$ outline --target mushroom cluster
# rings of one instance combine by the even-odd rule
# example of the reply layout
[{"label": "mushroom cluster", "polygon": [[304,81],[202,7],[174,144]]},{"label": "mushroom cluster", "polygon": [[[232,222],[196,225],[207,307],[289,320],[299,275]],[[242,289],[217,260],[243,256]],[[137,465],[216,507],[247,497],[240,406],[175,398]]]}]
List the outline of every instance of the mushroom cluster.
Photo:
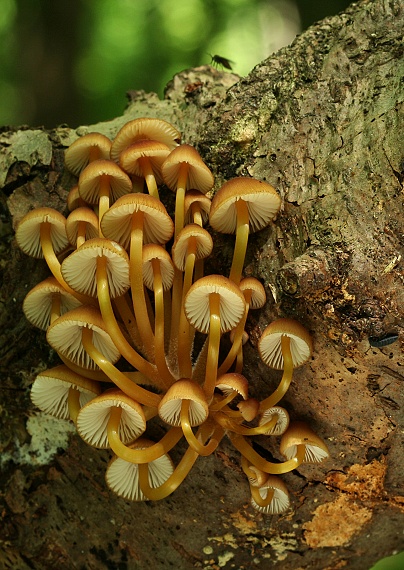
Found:
[{"label": "mushroom cluster", "polygon": [[[217,191],[212,201],[206,196],[215,183],[212,174],[194,147],[180,143],[181,135],[173,125],[158,119],[144,118],[131,121],[123,126],[113,141],[96,132],[81,137],[65,151],[66,167],[78,177],[78,184],[68,193],[68,217],[46,206],[29,212],[20,222],[15,235],[20,248],[29,255],[46,260],[52,275],[27,294],[23,308],[30,323],[46,331],[47,340],[64,363],[37,375],[30,392],[33,403],[43,411],[74,422],[80,436],[91,446],[111,449],[114,454],[106,470],[107,485],[118,495],[134,501],[164,499],[184,481],[198,457],[213,454],[225,434],[241,454],[241,466],[249,481],[253,508],[271,514],[283,512],[289,505],[287,488],[278,475],[292,470],[305,462],[320,462],[329,455],[325,443],[303,422],[290,423],[287,411],[278,405],[291,383],[294,368],[305,363],[312,354],[312,338],[300,323],[283,317],[267,326],[258,343],[260,357],[267,366],[284,371],[278,388],[261,402],[249,396],[249,382],[243,374],[243,345],[248,338],[245,328],[248,312],[265,305],[265,289],[256,278],[242,276],[249,233],[258,231],[270,224],[280,209],[281,199],[272,185],[245,176],[229,180]],[[235,247],[229,276],[204,274],[204,260],[212,253],[213,239],[205,227],[208,223],[215,232],[235,233]],[[250,438],[255,435],[281,436],[279,450],[285,461],[267,461],[254,450]],[[175,192],[175,215],[173,221],[159,196],[163,186]],[[164,435],[157,443],[145,437],[148,422],[157,422],[164,427]],[[175,467],[168,453],[184,437],[187,451]],[[221,341],[227,335],[227,351]]]}]

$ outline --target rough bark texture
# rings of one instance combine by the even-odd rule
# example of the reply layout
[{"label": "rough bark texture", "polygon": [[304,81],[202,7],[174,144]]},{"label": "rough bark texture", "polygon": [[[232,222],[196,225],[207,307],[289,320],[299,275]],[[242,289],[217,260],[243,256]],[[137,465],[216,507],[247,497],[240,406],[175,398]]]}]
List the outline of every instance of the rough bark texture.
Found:
[{"label": "rough bark texture", "polygon": [[[17,569],[176,568],[364,569],[403,546],[404,501],[403,448],[404,314],[403,271],[404,228],[403,195],[403,49],[404,9],[399,0],[381,0],[356,3],[345,13],[313,26],[290,46],[262,63],[243,79],[205,67],[181,72],[168,87],[164,102],[154,95],[135,92],[122,118],[74,131],[62,126],[51,131],[22,129],[0,134],[1,232],[0,258],[2,278],[0,350],[1,368],[1,535],[0,567]],[[55,442],[59,422],[50,423],[29,404],[29,389],[36,372],[58,362],[41,333],[28,326],[20,308],[26,292],[47,273],[44,265],[19,253],[12,238],[14,225],[28,210],[44,204],[61,209],[73,180],[63,167],[63,149],[80,134],[93,129],[112,136],[125,121],[145,115],[168,119],[183,132],[185,141],[196,145],[216,176],[217,186],[235,175],[251,175],[273,183],[283,196],[283,207],[275,226],[251,237],[247,270],[265,283],[269,300],[264,310],[249,321],[250,342],[247,347],[245,371],[256,397],[264,398],[280,379],[259,361],[255,344],[261,330],[275,317],[288,315],[303,321],[313,334],[315,349],[311,363],[298,370],[284,403],[294,418],[306,419],[328,443],[332,458],[318,466],[304,466],[284,477],[291,491],[293,508],[283,516],[267,518],[253,511],[248,503],[248,487],[239,465],[238,454],[225,440],[213,457],[200,458],[187,480],[169,499],[156,503],[128,503],[112,495],[103,482],[108,453],[89,448],[73,432],[66,444]],[[233,240],[216,237],[222,255],[214,255],[210,263],[214,272],[227,272]],[[388,334],[399,335],[396,342],[381,348],[371,347],[368,340]],[[265,455],[269,438],[256,437],[261,453]],[[57,454],[47,453],[60,444]]]}]

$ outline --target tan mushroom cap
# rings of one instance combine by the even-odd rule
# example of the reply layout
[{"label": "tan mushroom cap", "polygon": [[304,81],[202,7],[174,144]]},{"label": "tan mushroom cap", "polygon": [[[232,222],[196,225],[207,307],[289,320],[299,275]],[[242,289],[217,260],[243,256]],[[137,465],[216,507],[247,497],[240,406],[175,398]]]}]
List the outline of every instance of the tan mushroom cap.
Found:
[{"label": "tan mushroom cap", "polygon": [[132,215],[138,212],[143,212],[144,221],[143,226],[143,233],[144,243],[155,243],[164,244],[172,237],[174,230],[174,225],[172,220],[162,203],[157,199],[150,195],[137,193],[123,196],[116,201],[103,216],[101,223],[101,229],[104,236],[119,242],[125,249],[129,249],[132,224]]},{"label": "tan mushroom cap", "polygon": [[68,256],[63,262],[61,268],[62,275],[68,285],[77,292],[93,297],[97,297],[97,281],[96,277],[97,269],[97,258],[102,257],[107,258],[106,267],[107,272],[110,296],[113,298],[123,295],[130,287],[129,273],[129,258],[124,248],[116,242],[107,239],[99,238],[95,238],[82,243],[84,244]]},{"label": "tan mushroom cap", "polygon": [[72,361],[83,368],[93,370],[98,370],[98,367],[85,351],[82,342],[82,327],[89,327],[93,332],[93,337],[92,341],[94,345],[104,356],[108,360],[113,363],[117,362],[121,355],[107,332],[100,312],[93,307],[87,306],[83,306],[66,313],[60,317],[48,328],[47,335],[47,340],[52,348],[63,355],[67,359]]},{"label": "tan mushroom cap", "polygon": [[170,256],[166,250],[161,246],[157,244],[148,244],[143,247],[142,255],[143,257],[143,277],[144,283],[148,289],[153,290],[154,286],[153,259],[158,260],[160,265],[160,269],[162,280],[163,289],[166,290],[170,289],[173,283],[174,277],[174,266]]},{"label": "tan mushroom cap", "polygon": [[[141,492],[139,481],[139,470],[138,465],[127,461],[114,455],[107,468],[106,475],[106,482],[110,489],[115,493],[125,499],[133,501],[141,501],[148,500],[146,496]],[[149,483],[152,488],[160,487],[172,474],[175,469],[169,455],[165,454],[158,458],[148,463],[149,479]],[[128,446],[128,448],[142,450],[152,446],[155,443],[145,438],[140,438]]]},{"label": "tan mushroom cap", "polygon": [[78,176],[83,169],[87,166],[89,162],[100,159],[108,159],[110,154],[111,145],[112,143],[110,139],[101,133],[93,132],[85,135],[76,140],[65,150],[65,165],[72,173]]},{"label": "tan mushroom cap", "polygon": [[237,215],[235,203],[241,199],[246,202],[249,214],[249,232],[255,232],[267,226],[271,220],[275,217],[279,210],[281,203],[281,199],[277,192],[270,184],[256,180],[257,179],[239,177],[228,181],[221,187],[212,200],[209,219],[210,224],[214,230],[223,233],[235,233],[237,226]]},{"label": "tan mushroom cap", "polygon": [[260,403],[256,398],[250,398],[246,400],[239,402],[237,406],[242,416],[245,420],[249,422],[255,419],[259,411]]},{"label": "tan mushroom cap", "polygon": [[246,377],[241,374],[237,373],[230,372],[222,375],[217,379],[216,386],[219,389],[227,396],[233,391],[237,391],[245,401],[248,397],[248,381]]},{"label": "tan mushroom cap", "polygon": [[255,501],[253,497],[251,499],[251,503],[254,509],[265,514],[280,514],[289,508],[290,501],[287,488],[282,479],[274,475],[269,475],[265,483],[258,487],[259,495],[265,500],[269,491],[275,491],[272,500],[267,507],[260,507]]},{"label": "tan mushroom cap", "polygon": [[209,413],[209,410],[205,395],[201,387],[194,382],[188,379],[180,379],[169,388],[159,404],[158,411],[160,418],[165,422],[173,426],[180,426],[181,422],[180,418],[182,402],[184,400],[190,400],[189,415],[190,425],[193,426],[201,425],[206,419]]},{"label": "tan mushroom cap", "polygon": [[78,189],[78,185],[76,184],[69,192],[67,198],[67,207],[70,213],[71,212],[73,211],[77,208],[86,206],[86,202],[80,197]]},{"label": "tan mushroom cap", "polygon": [[74,372],[64,365],[60,365],[51,369],[46,370],[38,374],[32,386],[30,395],[34,405],[43,411],[52,415],[60,419],[70,419],[68,400],[70,388],[74,388],[80,392],[79,403],[81,407],[100,394],[101,389],[99,383],[85,378]]},{"label": "tan mushroom cap", "polygon": [[300,421],[296,421],[291,423],[286,431],[283,435],[280,442],[280,453],[288,459],[291,459],[297,455],[297,445],[305,445],[305,452],[304,463],[318,463],[329,457],[329,452],[327,446],[319,436],[305,423]]},{"label": "tan mushroom cap", "polygon": [[290,339],[290,348],[294,367],[297,367],[305,363],[310,357],[312,353],[312,340],[310,335],[306,329],[298,322],[292,319],[282,318],[271,323],[263,332],[258,344],[259,353],[262,360],[271,368],[282,370],[284,366],[281,345],[281,340],[282,336],[287,335]]},{"label": "tan mushroom cap", "polygon": [[82,304],[77,299],[63,288],[53,276],[37,284],[26,296],[23,303],[23,312],[30,323],[43,330],[47,330],[51,321],[52,302],[57,295],[60,299],[60,315],[80,306]]},{"label": "tan mushroom cap", "polygon": [[189,224],[182,229],[178,235],[172,247],[172,258],[175,265],[180,271],[184,271],[188,252],[188,247],[191,237],[195,240],[196,249],[195,254],[195,259],[203,259],[209,256],[213,249],[213,241],[211,236],[208,231],[207,231],[197,224]]},{"label": "tan mushroom cap", "polygon": [[234,283],[224,276],[218,275],[212,275],[203,277],[194,283],[190,288],[185,298],[184,307],[186,316],[191,325],[199,331],[208,334],[210,326],[210,313],[209,300],[211,292],[220,294],[220,324],[221,332],[225,332],[229,331],[235,327],[244,315],[245,307],[245,302],[244,297],[240,290]]},{"label": "tan mushroom cap", "polygon": [[266,297],[265,290],[263,286],[259,280],[253,277],[246,277],[241,280],[239,285],[240,289],[243,293],[247,292],[251,292],[251,297],[249,303],[249,309],[257,309],[261,308],[265,305],[266,301]]},{"label": "tan mushroom cap", "polygon": [[278,416],[276,424],[265,434],[270,435],[282,435],[287,429],[289,425],[289,415],[286,409],[282,407],[278,406],[274,406],[264,411],[260,418],[259,422],[259,426],[266,424],[272,419],[275,415]]},{"label": "tan mushroom cap", "polygon": [[185,224],[195,223],[194,215],[193,213],[195,210],[199,212],[201,216],[203,225],[208,221],[211,204],[210,198],[198,190],[192,189],[186,193],[184,201],[185,219],[184,218]]},{"label": "tan mushroom cap", "polygon": [[151,140],[139,140],[121,152],[119,160],[119,164],[124,171],[132,175],[140,177],[144,177],[143,159],[147,159],[149,162],[158,185],[162,182],[161,169],[162,165],[170,153],[170,150],[168,146],[160,142]]},{"label": "tan mushroom cap", "polygon": [[153,118],[140,118],[127,122],[118,132],[112,144],[110,156],[112,160],[118,162],[121,152],[139,140],[150,140],[162,142],[171,149],[175,148],[178,144],[181,138],[180,132],[172,125],[164,120]]},{"label": "tan mushroom cap", "polygon": [[128,193],[132,192],[132,183],[129,177],[117,164],[110,160],[97,160],[92,162],[81,172],[78,183],[80,197],[90,204],[98,204],[99,200],[100,190],[102,180],[107,180],[110,187],[110,200],[111,202]]},{"label": "tan mushroom cap", "polygon": [[146,430],[146,419],[141,405],[125,394],[121,390],[112,388],[106,391],[98,397],[94,399],[81,409],[77,417],[77,429],[80,436],[89,444],[98,448],[105,448],[109,447],[107,428],[108,422],[112,408],[122,408],[122,413],[120,421],[118,434],[121,440],[124,444],[131,442],[141,435]]},{"label": "tan mushroom cap", "polygon": [[98,237],[98,218],[94,211],[87,207],[78,207],[69,214],[66,220],[66,233],[70,243],[76,248],[77,244],[78,233],[80,224],[85,224],[85,240],[92,239]]},{"label": "tan mushroom cap", "polygon": [[56,210],[46,207],[42,207],[33,210],[24,216],[17,226],[16,233],[16,238],[18,245],[23,252],[35,258],[43,258],[40,235],[41,224],[48,223],[51,225],[50,234],[52,245],[56,254],[65,249],[69,244],[66,232],[66,220],[64,216]]},{"label": "tan mushroom cap", "polygon": [[200,156],[196,149],[190,145],[184,144],[175,148],[166,159],[162,166],[161,171],[165,183],[171,190],[176,191],[181,165],[185,162],[188,166],[186,189],[196,189],[205,194],[213,187],[214,181],[213,175]]}]

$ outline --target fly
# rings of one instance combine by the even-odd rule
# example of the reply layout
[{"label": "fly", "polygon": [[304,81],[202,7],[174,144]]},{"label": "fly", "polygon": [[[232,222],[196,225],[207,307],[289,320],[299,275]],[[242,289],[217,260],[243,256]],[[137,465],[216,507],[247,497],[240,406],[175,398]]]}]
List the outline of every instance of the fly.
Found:
[{"label": "fly", "polygon": [[234,64],[234,62],[224,57],[218,55],[214,55],[208,54],[211,58],[211,63],[214,67],[218,67],[220,66],[229,70],[232,70],[232,64]]}]

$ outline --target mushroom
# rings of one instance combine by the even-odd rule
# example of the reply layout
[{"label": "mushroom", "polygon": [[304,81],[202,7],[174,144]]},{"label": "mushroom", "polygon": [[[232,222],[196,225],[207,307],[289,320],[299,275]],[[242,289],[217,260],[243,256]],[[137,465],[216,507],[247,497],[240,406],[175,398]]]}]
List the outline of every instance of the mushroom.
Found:
[{"label": "mushroom", "polygon": [[100,159],[108,159],[110,154],[111,144],[112,144],[110,139],[100,133],[95,132],[89,133],[79,138],[70,145],[65,151],[65,165],[71,172],[77,176],[79,176],[80,172],[91,162]]},{"label": "mushroom", "polygon": [[205,395],[203,391],[198,384],[188,379],[180,379],[170,387],[162,399],[159,405],[158,410],[159,415],[162,420],[170,425],[177,427],[181,426],[189,445],[200,455],[206,456],[211,454],[216,448],[219,442],[217,439],[211,439],[207,445],[203,445],[195,436],[192,430],[192,426],[197,426],[203,424],[206,420],[209,414],[209,410]]},{"label": "mushroom", "polygon": [[78,207],[69,214],[66,220],[66,233],[70,243],[75,247],[80,247],[86,240],[98,237],[99,233],[99,225],[98,218],[94,211],[87,207]]},{"label": "mushroom", "polygon": [[99,395],[101,391],[100,386],[97,382],[92,381],[77,374],[64,365],[58,366],[41,372],[36,378],[31,388],[31,399],[34,405],[43,411],[52,415],[60,419],[71,419],[76,422],[78,411],[89,401]]},{"label": "mushroom", "polygon": [[57,318],[66,312],[80,306],[80,301],[65,290],[53,276],[37,284],[26,296],[23,303],[23,312],[30,323],[43,330],[47,330],[50,324]]},{"label": "mushroom", "polygon": [[210,275],[200,279],[191,286],[185,298],[184,305],[185,314],[191,325],[204,334],[209,333],[208,342],[208,351],[204,387],[208,402],[212,398],[217,379],[217,368],[221,333],[226,332],[235,327],[244,315],[245,307],[244,296],[236,285],[228,279],[220,275]]},{"label": "mushroom", "polygon": [[223,391],[224,397],[219,398],[215,396],[215,400],[209,407],[210,411],[218,411],[228,404],[235,398],[240,395],[245,401],[248,396],[248,382],[244,375],[236,373],[228,373],[220,376],[217,380],[215,388]]},{"label": "mushroom", "polygon": [[[133,462],[129,462],[115,455],[109,463],[106,473],[106,481],[110,489],[118,495],[126,499],[134,501],[143,501],[148,499],[140,490],[139,475],[139,466]],[[159,487],[171,476],[174,470],[173,464],[167,453],[160,457],[147,463],[148,475],[148,481],[151,488]],[[128,447],[134,450],[142,450],[149,449],[154,443],[144,438],[139,438]]]},{"label": "mushroom", "polygon": [[265,514],[279,514],[287,510],[290,504],[287,488],[283,481],[275,475],[269,475],[265,483],[264,483],[259,486],[250,485],[251,497],[251,504],[256,510]]},{"label": "mushroom", "polygon": [[208,221],[211,202],[210,198],[200,191],[195,189],[192,189],[186,192],[184,200],[184,224],[196,223],[201,227]]},{"label": "mushroom", "polygon": [[166,121],[154,118],[139,118],[128,122],[119,130],[112,143],[110,155],[112,160],[118,163],[121,152],[139,140],[151,140],[161,142],[168,146],[170,150],[175,148],[178,144],[181,138],[180,132],[172,125]]},{"label": "mushroom", "polygon": [[184,225],[184,214],[185,210],[184,203],[185,193],[187,189],[197,189],[205,194],[213,187],[214,181],[213,175],[209,169],[205,164],[195,148],[189,145],[184,144],[177,147],[172,151],[162,165],[161,170],[165,184],[172,190],[176,192],[175,219],[175,236],[176,238]]},{"label": "mushroom", "polygon": [[212,228],[221,233],[236,233],[236,240],[230,274],[230,279],[238,285],[240,281],[246,252],[249,233],[258,231],[267,226],[279,211],[281,200],[275,189],[270,184],[251,178],[238,177],[228,181],[222,186],[213,198],[210,211],[209,221]]},{"label": "mushroom", "polygon": [[314,431],[305,423],[300,421],[291,422],[281,439],[280,446],[280,453],[289,460],[291,460],[299,455],[303,452],[303,461],[306,463],[318,463],[329,457],[329,452],[327,446],[320,437],[316,435]]},{"label": "mushroom", "polygon": [[280,383],[277,389],[268,397],[261,402],[260,410],[263,411],[276,405],[284,395],[288,389],[293,376],[293,369],[305,363],[310,357],[312,353],[312,341],[309,333],[300,323],[294,320],[283,318],[272,322],[263,332],[258,344],[258,348],[260,356],[264,363],[268,366],[275,369],[283,369],[283,375]]},{"label": "mushroom", "polygon": [[[270,429],[264,434],[268,435],[282,435],[287,429],[289,425],[289,415],[286,409],[279,406],[274,406],[265,410],[262,414],[259,421],[259,426],[266,425],[270,425]],[[275,423],[274,423],[270,420],[275,420]]]}]

